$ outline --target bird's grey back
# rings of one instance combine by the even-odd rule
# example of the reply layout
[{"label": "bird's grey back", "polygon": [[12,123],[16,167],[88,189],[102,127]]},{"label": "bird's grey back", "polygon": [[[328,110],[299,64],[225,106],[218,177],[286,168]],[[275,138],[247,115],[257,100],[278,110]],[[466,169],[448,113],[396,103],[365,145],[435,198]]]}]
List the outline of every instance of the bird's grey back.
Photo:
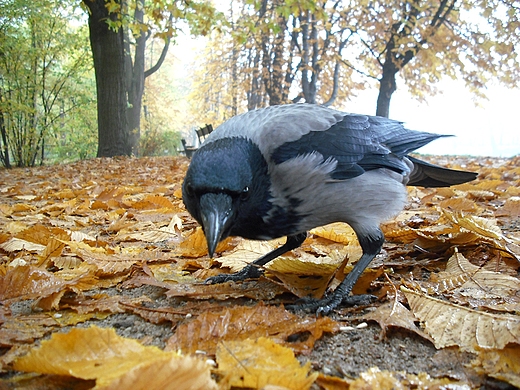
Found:
[{"label": "bird's grey back", "polygon": [[[393,153],[402,156],[430,142],[442,135],[433,134],[405,129],[401,122],[386,118],[347,113],[322,106],[310,104],[288,104],[250,111],[232,118],[221,125],[208,137],[205,143],[209,143],[221,138],[232,137],[242,137],[250,139],[258,146],[265,157],[269,157],[279,147],[299,140],[311,132],[324,132],[341,122],[346,122],[344,135],[353,140],[352,144],[355,150],[358,144],[364,152],[383,154]],[[336,139],[336,142],[343,142],[345,139]],[[330,137],[326,137],[330,143]]]},{"label": "bird's grey back", "polygon": [[273,150],[285,143],[295,141],[311,131],[324,131],[342,120],[348,114],[318,105],[302,104],[292,104],[288,105],[270,106],[266,108],[252,111],[233,117],[221,125],[207,137],[205,144],[221,138],[242,136],[250,139],[259,146],[262,153],[267,156]]}]

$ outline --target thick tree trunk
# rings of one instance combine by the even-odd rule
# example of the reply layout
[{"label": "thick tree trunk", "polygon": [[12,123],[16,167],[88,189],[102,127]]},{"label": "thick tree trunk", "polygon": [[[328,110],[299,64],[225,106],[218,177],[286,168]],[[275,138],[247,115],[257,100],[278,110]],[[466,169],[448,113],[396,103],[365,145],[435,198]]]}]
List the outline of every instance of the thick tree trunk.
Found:
[{"label": "thick tree trunk", "polygon": [[92,0],[83,2],[90,10],[89,20],[90,40],[92,51],[96,78],[97,96],[98,131],[98,157],[110,157],[120,155],[130,155],[132,151],[128,141],[126,110],[128,102],[125,85],[124,58],[124,40],[122,27],[115,31],[109,29],[106,19],[114,19],[115,15],[108,13],[104,0]]}]

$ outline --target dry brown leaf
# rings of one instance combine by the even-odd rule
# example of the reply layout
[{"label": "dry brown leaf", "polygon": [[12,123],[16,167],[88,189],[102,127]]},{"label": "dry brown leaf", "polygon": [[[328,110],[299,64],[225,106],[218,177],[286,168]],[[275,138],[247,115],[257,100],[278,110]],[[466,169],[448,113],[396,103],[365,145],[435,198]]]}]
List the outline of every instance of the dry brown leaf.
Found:
[{"label": "dry brown leaf", "polygon": [[17,234],[16,237],[17,238],[46,246],[48,242],[51,237],[57,237],[70,236],[64,229],[53,227],[48,227],[41,224],[37,224]]},{"label": "dry brown leaf", "polygon": [[142,231],[138,231],[129,233],[122,232],[120,231],[117,235],[117,239],[120,241],[140,241],[154,243],[170,240],[178,236],[174,233],[166,231],[161,228],[159,229],[150,229]]},{"label": "dry brown leaf", "polygon": [[510,255],[517,260],[520,261],[520,253],[515,253],[514,248],[509,248],[514,243],[504,235],[495,220],[465,214],[461,212],[452,212],[447,210],[443,210],[444,215],[455,224],[477,235],[491,243],[497,248],[502,250]]},{"label": "dry brown leaf", "polygon": [[209,285],[200,283],[196,284],[163,283],[161,286],[169,290],[165,293],[167,297],[184,297],[192,299],[205,299],[226,300],[232,298],[237,298],[244,297],[253,299],[257,301],[269,300],[288,291],[285,287],[272,282],[264,277],[257,280],[246,281],[239,283],[228,283]]},{"label": "dry brown leaf", "polygon": [[331,263],[330,258],[326,259],[323,263],[319,263],[320,258],[308,254],[307,261],[289,256],[281,256],[274,260],[268,267],[269,273],[274,275],[281,280],[285,287],[299,298],[306,297],[321,298],[324,294],[334,273],[337,271],[339,264]]},{"label": "dry brown leaf", "polygon": [[76,249],[76,254],[89,264],[95,265],[100,270],[107,274],[115,274],[129,270],[133,265],[141,260],[141,259],[119,254],[108,255],[101,253],[97,253],[82,249]]},{"label": "dry brown leaf", "polygon": [[374,311],[368,313],[360,318],[364,320],[372,320],[377,322],[382,329],[383,333],[385,333],[389,327],[398,327],[413,332],[422,337],[431,341],[431,338],[416,326],[415,323],[417,319],[410,310],[406,309],[401,303],[396,300],[393,300],[380,306]]},{"label": "dry brown leaf", "polygon": [[520,197],[512,197],[508,199],[507,199],[503,207],[497,210],[497,215],[506,216],[514,218],[516,218],[520,217]]},{"label": "dry brown leaf", "polygon": [[[214,354],[218,343],[222,341],[252,339],[259,337],[268,337],[285,346],[290,346],[293,350],[303,353],[310,352],[315,341],[321,337],[324,332],[336,332],[339,328],[339,324],[328,317],[315,318],[314,316],[302,317],[291,313],[282,308],[259,304],[253,307],[238,307],[224,308],[217,311],[202,313],[196,318],[178,325],[175,333],[168,341],[166,348],[170,350],[181,350],[186,353],[194,353],[199,350],[204,351],[209,354]],[[310,336],[304,341],[292,343],[286,340],[290,335],[308,332]]]},{"label": "dry brown leaf", "polygon": [[123,375],[119,376],[105,385],[101,384],[96,386],[96,390],[120,390],[127,389],[135,390],[148,390],[151,388],[169,390],[216,390],[218,387],[215,381],[211,378],[209,366],[203,361],[193,357],[188,357],[166,356],[163,358],[158,358],[135,367],[131,369]]},{"label": "dry brown leaf", "polygon": [[65,255],[63,256],[59,256],[55,258],[52,259],[52,264],[59,269],[74,269],[78,267],[83,261],[79,258],[74,255]]},{"label": "dry brown leaf", "polygon": [[35,252],[42,252],[47,247],[44,245],[35,243],[14,237],[4,243],[0,244],[0,248],[8,252],[24,251]]},{"label": "dry brown leaf", "polygon": [[247,339],[239,341],[223,341],[218,344],[216,355],[218,366],[217,372],[224,377],[220,384],[234,388],[244,388],[263,389],[267,386],[274,386],[278,388],[300,390],[309,389],[317,377],[317,373],[310,374],[310,361],[302,367],[291,349],[284,347],[265,337],[260,337],[256,339]]},{"label": "dry brown leaf", "polygon": [[18,343],[31,343],[39,339],[53,330],[53,327],[57,326],[58,324],[53,318],[46,314],[38,314],[26,315],[14,317],[6,317],[0,328],[0,346],[5,347],[9,347]]},{"label": "dry brown leaf", "polygon": [[336,376],[326,375],[320,372],[315,382],[318,385],[320,389],[327,390],[348,390],[350,385],[351,380],[344,378],[340,378]]},{"label": "dry brown leaf", "polygon": [[474,302],[480,301],[482,306],[487,305],[492,301],[495,308],[499,308],[498,300],[512,304],[511,300],[520,299],[520,281],[519,279],[500,272],[492,272],[472,264],[460,253],[456,251],[453,256],[449,258],[445,271],[437,274],[432,274],[432,281],[437,284],[433,287],[433,291],[445,292],[449,291],[455,294],[460,294],[464,296],[473,298]]},{"label": "dry brown leaf", "polygon": [[395,242],[402,243],[406,244],[414,242],[418,237],[418,233],[415,229],[405,226],[404,227],[397,223],[387,223],[382,225],[382,229],[384,233],[386,239],[390,242]]},{"label": "dry brown leaf", "polygon": [[[150,346],[144,346],[135,340],[123,338],[117,335],[113,329],[106,329],[96,327],[72,329],[68,334],[54,333],[50,340],[43,341],[40,347],[32,350],[27,355],[16,360],[14,364],[15,369],[21,371],[72,376],[83,379],[96,379],[96,388],[103,389],[149,389],[151,384],[158,384],[161,389],[216,389],[216,385],[210,376],[209,367],[203,363],[198,363],[192,358],[181,357],[173,352],[165,352],[156,347]],[[161,378],[156,377],[161,372]]]},{"label": "dry brown leaf", "polygon": [[50,272],[31,266],[20,266],[15,268],[9,269],[5,275],[0,275],[0,301],[19,299],[33,299],[44,298],[63,290],[74,290],[78,291],[94,287],[97,279],[90,273],[88,268],[82,269],[72,280],[66,280]]},{"label": "dry brown leaf", "polygon": [[404,372],[398,372],[382,371],[375,367],[366,371],[361,373],[357,379],[350,381],[349,390],[368,390],[411,389],[416,389],[459,388],[459,382],[448,378],[433,378],[424,372],[417,375]]},{"label": "dry brown leaf", "polygon": [[148,202],[156,206],[155,208],[174,209],[176,208],[171,201],[167,198],[161,195],[149,195],[144,198],[144,202]]},{"label": "dry brown leaf", "polygon": [[421,320],[427,333],[433,338],[436,348],[442,348],[450,346],[459,346],[462,350],[473,352],[481,348],[494,349],[502,349],[509,343],[520,343],[520,316],[494,314],[473,310],[444,301],[401,287],[415,316]]},{"label": "dry brown leaf", "polygon": [[79,296],[62,300],[61,304],[61,308],[70,309],[79,314],[98,313],[123,313],[128,305],[138,305],[144,302],[150,302],[149,298],[144,296],[133,298],[121,295],[109,296],[102,294],[98,294],[89,297]]},{"label": "dry brown leaf", "polygon": [[48,265],[52,258],[55,258],[61,255],[62,252],[66,245],[62,240],[68,240],[69,238],[68,234],[65,233],[57,237],[52,237],[50,238],[46,247],[40,255],[38,264],[39,266]]}]

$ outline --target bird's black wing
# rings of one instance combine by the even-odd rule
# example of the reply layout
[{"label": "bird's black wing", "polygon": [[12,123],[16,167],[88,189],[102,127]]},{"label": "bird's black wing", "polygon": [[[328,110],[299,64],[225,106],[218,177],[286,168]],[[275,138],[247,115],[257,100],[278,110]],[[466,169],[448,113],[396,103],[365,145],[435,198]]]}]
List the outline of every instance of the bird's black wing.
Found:
[{"label": "bird's black wing", "polygon": [[296,157],[313,153],[320,153],[326,160],[331,158],[337,161],[336,169],[331,173],[333,179],[342,180],[352,178],[360,175],[366,171],[381,168],[386,168],[401,173],[409,173],[410,168],[403,159],[406,154],[422,146],[443,135],[407,130],[400,122],[380,117],[374,117],[362,115],[345,115],[343,119],[326,130],[320,131],[311,131],[301,136],[298,140],[285,143],[274,149],[270,157],[275,164],[279,164]]}]

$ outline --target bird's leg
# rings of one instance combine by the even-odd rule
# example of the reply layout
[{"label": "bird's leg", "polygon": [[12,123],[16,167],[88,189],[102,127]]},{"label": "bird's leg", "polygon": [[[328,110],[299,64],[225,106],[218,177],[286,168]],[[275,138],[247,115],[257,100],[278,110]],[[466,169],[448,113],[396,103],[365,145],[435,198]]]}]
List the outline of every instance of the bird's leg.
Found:
[{"label": "bird's leg", "polygon": [[283,254],[300,246],[304,241],[306,239],[307,233],[302,233],[294,235],[288,236],[285,244],[261,257],[234,274],[220,274],[206,279],[205,284],[214,284],[223,283],[229,281],[239,281],[251,278],[257,278],[261,276],[263,272],[262,267],[274,259]]},{"label": "bird's leg", "polygon": [[334,291],[328,296],[322,299],[297,305],[286,306],[288,309],[295,310],[315,311],[319,315],[327,315],[343,303],[350,306],[356,305],[372,301],[374,297],[370,295],[361,295],[351,296],[350,294],[355,284],[363,272],[376,255],[380,252],[384,239],[382,231],[378,228],[377,234],[373,233],[367,236],[358,234],[358,239],[363,250],[362,256],[351,271]]}]

